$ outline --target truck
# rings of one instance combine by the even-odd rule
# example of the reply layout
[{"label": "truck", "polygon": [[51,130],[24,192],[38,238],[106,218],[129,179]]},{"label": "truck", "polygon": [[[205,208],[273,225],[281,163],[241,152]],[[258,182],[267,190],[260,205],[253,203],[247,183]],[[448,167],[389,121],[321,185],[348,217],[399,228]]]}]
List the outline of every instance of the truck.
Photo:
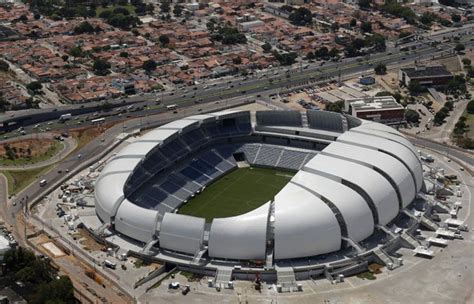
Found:
[{"label": "truck", "polygon": [[68,114],[62,114],[59,118],[59,122],[64,122],[71,119],[72,118],[72,114],[70,113],[66,113]]}]

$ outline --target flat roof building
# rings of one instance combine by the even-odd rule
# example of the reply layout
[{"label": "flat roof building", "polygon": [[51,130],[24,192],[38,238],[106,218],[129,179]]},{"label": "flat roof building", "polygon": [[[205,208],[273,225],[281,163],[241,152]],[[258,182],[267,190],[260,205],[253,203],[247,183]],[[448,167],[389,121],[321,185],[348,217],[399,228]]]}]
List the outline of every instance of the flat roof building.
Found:
[{"label": "flat roof building", "polygon": [[407,68],[403,68],[399,70],[398,78],[401,85],[409,86],[411,81],[417,81],[421,85],[425,87],[443,87],[447,85],[449,81],[453,79],[452,73],[447,70],[444,66],[440,65],[438,66],[418,66]]},{"label": "flat roof building", "polygon": [[405,110],[403,106],[398,103],[393,96],[378,96],[374,97],[369,97],[349,99],[345,99],[345,112],[346,112],[355,117],[367,120],[389,124],[399,123],[404,120],[404,116]]}]

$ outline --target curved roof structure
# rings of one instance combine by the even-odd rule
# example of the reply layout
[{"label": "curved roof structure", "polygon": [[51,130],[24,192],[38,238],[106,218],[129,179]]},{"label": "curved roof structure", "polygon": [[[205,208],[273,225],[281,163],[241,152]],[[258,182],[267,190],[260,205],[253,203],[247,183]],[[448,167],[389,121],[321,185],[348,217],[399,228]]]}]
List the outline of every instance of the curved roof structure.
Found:
[{"label": "curved roof structure", "polygon": [[267,229],[270,203],[267,203],[258,208],[245,214],[233,217],[213,219],[209,237],[209,256],[218,258],[237,259],[263,259],[265,256]]},{"label": "curved roof structure", "polygon": [[205,219],[201,218],[178,214],[170,213],[165,213],[161,225],[159,235],[160,247],[170,250],[191,254],[194,254],[201,249],[203,241],[205,226]]},{"label": "curved roof structure", "polygon": [[275,197],[275,259],[282,259],[295,258],[319,255],[339,250],[341,246],[341,233],[339,224],[333,212],[326,203],[312,193],[303,188],[293,183],[288,183]]},{"label": "curved roof structure", "polygon": [[[298,112],[289,112],[288,117],[271,126],[274,117],[285,117],[285,111],[274,115],[265,111],[263,126],[254,126],[249,111],[226,111],[188,117],[152,130],[124,148],[105,166],[95,184],[96,213],[103,222],[110,223],[117,232],[144,243],[157,238],[161,248],[192,256],[207,248],[209,258],[240,260],[266,259],[268,246],[273,246],[274,259],[287,259],[314,256],[340,250],[346,238],[358,243],[373,234],[376,224],[385,225],[394,220],[400,211],[411,203],[423,184],[423,173],[417,151],[405,137],[394,129],[377,123],[361,121],[356,118],[321,112],[310,114],[314,119],[310,130],[299,125]],[[215,159],[209,158],[206,164],[196,164],[188,171],[178,171],[169,166],[185,160],[197,162],[193,155],[204,147],[235,142],[237,146],[249,141],[265,145],[264,138],[268,139],[276,136],[272,142],[307,150],[308,154],[294,152],[293,157],[300,160],[293,168],[298,172],[273,200],[252,211],[238,216],[215,219],[207,226],[204,219],[173,213],[187,197],[200,190],[211,179],[223,172],[210,165]],[[160,185],[151,184],[150,193],[135,200],[134,192],[156,175],[165,182]],[[277,156],[269,156],[267,161],[274,160],[275,167],[286,152],[278,147],[265,149],[254,148],[252,158],[257,159],[258,151],[278,151]],[[321,123],[325,126],[335,125],[329,138],[317,128]],[[210,173],[197,179],[199,171],[211,168]],[[343,124],[345,118],[352,123]]]}]

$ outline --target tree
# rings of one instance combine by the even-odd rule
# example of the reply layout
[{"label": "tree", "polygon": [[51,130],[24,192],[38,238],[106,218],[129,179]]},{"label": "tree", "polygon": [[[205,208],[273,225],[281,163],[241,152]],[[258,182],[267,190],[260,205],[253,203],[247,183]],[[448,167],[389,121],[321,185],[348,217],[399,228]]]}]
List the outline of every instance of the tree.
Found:
[{"label": "tree", "polygon": [[370,0],[359,0],[358,3],[359,7],[363,9],[369,9],[372,1]]},{"label": "tree", "polygon": [[306,56],[306,59],[311,60],[315,59],[315,56],[313,52],[309,51]]},{"label": "tree", "polygon": [[92,33],[96,30],[95,29],[88,21],[84,21],[78,26],[74,28],[74,32],[75,34]]},{"label": "tree", "polygon": [[420,116],[418,112],[414,110],[410,109],[406,109],[405,114],[405,118],[407,122],[414,123],[418,123],[420,119]]},{"label": "tree", "polygon": [[123,58],[128,58],[129,57],[129,53],[124,51],[120,52],[119,56]]},{"label": "tree", "polygon": [[174,6],[173,13],[176,17],[180,17],[181,16],[183,11],[183,7],[181,5],[177,4]]},{"label": "tree", "polygon": [[22,15],[17,19],[20,21],[24,23],[25,23],[29,20],[28,19],[27,15],[24,14]]},{"label": "tree", "polygon": [[457,23],[461,21],[461,16],[458,14],[453,13],[451,16],[451,18],[452,22]]},{"label": "tree", "polygon": [[338,31],[340,26],[338,22],[335,22],[331,24],[331,29],[334,33],[335,31],[336,33],[337,29]]},{"label": "tree", "polygon": [[357,21],[354,17],[350,22],[350,27],[355,27],[357,25]]},{"label": "tree", "polygon": [[294,63],[297,57],[297,54],[293,52],[280,54],[276,49],[273,53],[273,56],[279,61],[281,65],[290,65]]},{"label": "tree", "polygon": [[386,73],[387,69],[386,65],[382,63],[380,63],[376,66],[375,66],[374,70],[377,75],[384,75]]},{"label": "tree", "polygon": [[322,58],[327,57],[329,56],[329,52],[328,48],[323,46],[323,47],[320,48],[314,52],[315,57],[318,58]]},{"label": "tree", "polygon": [[362,32],[367,33],[373,32],[372,31],[372,26],[370,21],[366,21],[362,23],[360,29],[361,27]]},{"label": "tree", "polygon": [[234,64],[238,65],[242,64],[242,60],[238,55],[236,58],[235,56],[232,60]]},{"label": "tree", "polygon": [[153,72],[156,68],[157,67],[157,63],[153,60],[151,59],[144,62],[142,67],[145,71],[149,73]]},{"label": "tree", "polygon": [[169,13],[170,9],[170,2],[167,0],[162,0],[160,5],[160,9],[162,13]]},{"label": "tree", "polygon": [[462,61],[463,65],[466,66],[470,66],[471,64],[471,60],[468,58],[463,58]]},{"label": "tree", "polygon": [[310,10],[306,8],[302,7],[300,7],[292,12],[289,16],[289,19],[293,25],[303,26],[308,25],[312,23],[312,14]]},{"label": "tree", "polygon": [[265,42],[262,46],[263,51],[266,53],[270,52],[272,49],[271,43],[270,45],[267,41],[266,44]]},{"label": "tree", "polygon": [[163,34],[164,35],[160,35],[159,38],[160,43],[164,46],[168,45],[170,41],[169,37],[168,36]]},{"label": "tree", "polygon": [[37,94],[41,91],[42,87],[42,85],[41,83],[37,81],[33,81],[26,86],[29,91],[33,92],[33,94]]},{"label": "tree", "polygon": [[465,46],[463,44],[459,43],[457,45],[456,43],[455,50],[455,51],[459,53],[465,50]]},{"label": "tree", "polygon": [[435,115],[433,121],[436,125],[440,125],[443,124],[444,121],[447,116],[448,115],[444,112],[440,110]]},{"label": "tree", "polygon": [[412,95],[415,95],[425,90],[423,88],[418,81],[410,81],[408,88],[408,89]]},{"label": "tree", "polygon": [[338,101],[334,103],[331,103],[327,104],[325,109],[326,111],[342,113],[342,111],[344,108],[344,101]]},{"label": "tree", "polygon": [[339,50],[333,47],[329,52],[328,55],[332,58],[338,57],[339,53]]},{"label": "tree", "polygon": [[111,66],[106,60],[99,58],[98,58],[94,61],[93,65],[94,73],[97,75],[103,76],[109,74],[110,72],[109,70]]},{"label": "tree", "polygon": [[0,59],[0,71],[6,72],[9,71],[9,64],[5,61]]},{"label": "tree", "polygon": [[130,11],[124,7],[117,7],[113,10],[113,14],[118,15],[116,14],[121,14],[125,16],[126,16],[130,15]]},{"label": "tree", "polygon": [[81,47],[79,46],[78,46],[71,48],[69,51],[69,55],[73,56],[74,57],[84,57],[85,54],[84,53]]},{"label": "tree", "polygon": [[466,111],[470,114],[474,114],[474,99],[470,101],[469,102],[466,109],[468,110]]}]

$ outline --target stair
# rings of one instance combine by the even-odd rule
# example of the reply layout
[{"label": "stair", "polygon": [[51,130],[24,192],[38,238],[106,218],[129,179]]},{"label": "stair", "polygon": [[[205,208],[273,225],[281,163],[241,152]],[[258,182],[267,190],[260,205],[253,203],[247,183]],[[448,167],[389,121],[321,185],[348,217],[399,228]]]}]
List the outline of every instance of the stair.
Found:
[{"label": "stair", "polygon": [[436,231],[439,227],[440,226],[433,221],[424,215],[420,217],[422,218],[421,219],[420,224],[421,224],[432,231]]},{"label": "stair", "polygon": [[196,252],[191,263],[191,264],[196,265],[200,265],[201,260],[204,254],[207,252],[208,248],[206,247]]},{"label": "stair", "polygon": [[364,252],[365,251],[358,243],[353,241],[352,239],[344,237],[342,237],[343,240],[347,242],[355,249],[356,249],[357,253],[360,254]]},{"label": "stair", "polygon": [[388,227],[381,225],[377,224],[379,225],[376,225],[376,229],[377,228],[381,230],[393,239],[397,238],[397,235],[388,228]]},{"label": "stair", "polygon": [[95,233],[100,236],[103,235],[104,231],[109,228],[111,224],[109,223],[103,223],[96,231],[95,229]]},{"label": "stair", "polygon": [[302,112],[301,114],[302,122],[302,127],[304,128],[308,128],[309,126],[307,117],[307,113],[306,112]]},{"label": "stair", "polygon": [[414,237],[409,234],[405,232],[401,235],[402,240],[403,240],[409,245],[407,246],[411,248],[409,249],[414,249],[418,247],[420,244]]},{"label": "stair", "polygon": [[380,248],[378,248],[372,252],[386,265],[384,266],[392,265],[394,264],[393,260],[385,251]]},{"label": "stair", "polygon": [[216,272],[215,283],[216,287],[219,286],[223,287],[226,286],[231,281],[232,277],[232,271],[234,271],[230,268],[218,268]]},{"label": "stair", "polygon": [[296,286],[296,280],[293,268],[289,267],[277,267],[277,280],[278,284],[282,286],[282,291],[290,291],[293,289],[292,288]]},{"label": "stair", "polygon": [[343,132],[347,131],[348,129],[348,125],[347,118],[343,115],[341,115],[342,121]]},{"label": "stair", "polygon": [[144,248],[143,246],[142,253],[146,254],[150,254],[151,253],[151,249],[152,249],[154,245],[158,243],[158,239],[153,239],[149,240],[146,244]]}]

